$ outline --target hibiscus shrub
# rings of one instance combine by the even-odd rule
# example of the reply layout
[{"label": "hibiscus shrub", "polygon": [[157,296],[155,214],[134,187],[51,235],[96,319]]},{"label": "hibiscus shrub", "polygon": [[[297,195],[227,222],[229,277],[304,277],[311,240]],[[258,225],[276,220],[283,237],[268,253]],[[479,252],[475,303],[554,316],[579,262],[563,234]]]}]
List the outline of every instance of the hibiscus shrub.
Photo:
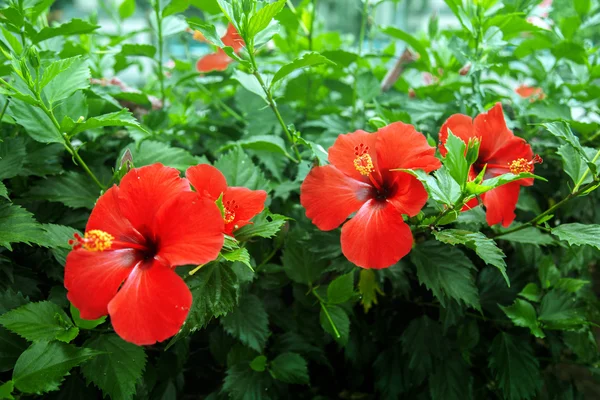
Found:
[{"label": "hibiscus shrub", "polygon": [[[354,36],[326,30],[327,12],[319,1],[191,0],[120,1],[105,10],[118,26],[116,32],[100,27],[95,16],[56,23],[51,0],[1,1],[0,22],[0,398],[147,399],[199,398],[216,399],[579,399],[600,397],[598,338],[600,315],[598,261],[600,254],[600,106],[600,5],[597,0],[446,0],[448,28],[433,13],[427,31],[412,35],[396,27],[375,25],[373,15],[395,1],[347,1],[361,16]],[[134,15],[148,17],[148,29],[127,32],[125,22]]]}]

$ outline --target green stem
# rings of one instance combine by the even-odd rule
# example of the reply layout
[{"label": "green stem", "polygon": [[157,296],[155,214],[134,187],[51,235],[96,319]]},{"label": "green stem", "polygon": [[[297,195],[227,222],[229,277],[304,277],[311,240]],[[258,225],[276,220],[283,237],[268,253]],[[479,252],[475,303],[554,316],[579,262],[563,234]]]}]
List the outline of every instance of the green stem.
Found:
[{"label": "green stem", "polygon": [[[308,44],[308,50],[311,51],[313,50],[313,45],[314,25],[318,0],[312,0],[312,10],[311,15],[310,26],[309,30],[307,34]],[[305,105],[305,114],[306,120],[309,120],[309,114],[312,109],[311,100],[312,86],[313,82],[312,79],[312,75],[308,75],[307,84],[306,98]]]},{"label": "green stem", "polygon": [[157,0],[155,0],[154,6],[154,10],[156,15],[157,28],[158,50],[157,68],[158,72],[158,77],[160,86],[162,107],[164,108],[166,99],[166,95],[164,81],[163,58],[163,54],[164,40],[162,32],[162,16],[160,8],[160,2]]},{"label": "green stem", "polygon": [[63,144],[75,159],[77,165],[81,166],[101,190],[106,190],[105,186],[101,183],[83,160],[78,153],[71,143],[70,138],[66,135],[62,135],[61,131],[61,127],[55,117],[53,113],[45,104],[42,99],[40,94],[38,92],[37,95],[38,105],[50,119],[63,139]]},{"label": "green stem", "polygon": [[235,111],[226,104],[218,97],[214,95],[211,91],[199,82],[195,82],[198,89],[210,97],[216,105],[220,108],[225,112],[229,114],[235,119],[245,125],[246,123],[242,116]]},{"label": "green stem", "polygon": [[[583,174],[577,183],[573,190],[573,192],[576,192],[579,188],[590,171],[590,168],[588,167]],[[592,164],[595,164],[596,160],[597,161],[600,156],[600,150],[598,150],[596,154],[592,160],[591,161]]]},{"label": "green stem", "polygon": [[287,0],[287,3],[288,7],[293,14],[295,15],[299,22],[300,26],[303,30],[306,35],[310,34],[309,33],[309,31],[307,28],[299,15],[298,15],[294,5],[293,4],[291,0]]},{"label": "green stem", "polygon": [[463,193],[452,207],[449,207],[441,213],[438,216],[430,225],[429,223],[429,227],[433,227],[436,226],[439,221],[448,214],[453,211],[462,209],[464,200],[467,194]]},{"label": "green stem", "polygon": [[253,71],[253,75],[256,77],[264,92],[267,98],[268,103],[275,115],[280,124],[288,139],[291,144],[296,156],[295,162],[299,163],[301,160],[301,156],[296,144],[279,111],[275,101],[274,100],[270,89],[265,83],[262,77],[258,71],[258,68],[254,54],[253,55],[254,49],[249,47],[248,51]]},{"label": "green stem", "polygon": [[317,298],[326,317],[331,325],[337,340],[338,339],[342,337],[341,336],[326,307],[323,300],[318,294],[314,288],[312,291],[313,295]]},{"label": "green stem", "polygon": [[358,77],[359,67],[358,61],[362,55],[363,46],[363,42],[365,38],[366,27],[368,18],[368,14],[369,0],[363,0],[363,7],[361,19],[361,25],[358,40],[358,56],[356,68],[354,75],[353,92],[353,107],[351,119],[354,126],[355,120],[358,113],[358,108],[357,81]]},{"label": "green stem", "polygon": [[495,234],[490,237],[495,238],[499,237],[522,230],[530,226],[534,226],[536,223],[562,206],[572,199],[578,196],[594,186],[599,184],[600,180],[597,179],[584,186],[576,192],[572,192],[563,199],[550,208],[534,218],[527,222],[521,225],[511,229],[501,232]]},{"label": "green stem", "polygon": [[0,114],[0,123],[1,123],[8,107],[10,101],[10,97],[7,97],[6,103],[5,104]]}]

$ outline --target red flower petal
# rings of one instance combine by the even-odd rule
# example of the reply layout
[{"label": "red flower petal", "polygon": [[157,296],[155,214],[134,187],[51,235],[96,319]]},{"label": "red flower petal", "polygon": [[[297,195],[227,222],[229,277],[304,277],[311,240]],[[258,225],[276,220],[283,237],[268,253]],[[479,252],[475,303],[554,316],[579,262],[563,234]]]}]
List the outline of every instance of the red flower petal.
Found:
[{"label": "red flower petal", "polygon": [[134,269],[118,293],[108,305],[108,309],[113,327],[118,335],[125,340],[138,345],[150,345],[164,340],[176,334],[184,323],[192,302],[192,296],[190,290],[181,278],[170,268],[156,261],[151,264],[139,264]]},{"label": "red flower petal", "polygon": [[233,24],[229,23],[227,30],[225,34],[221,39],[224,44],[233,48],[236,53],[245,45],[243,40],[239,34],[239,33]]},{"label": "red flower petal", "polygon": [[120,208],[122,213],[140,233],[146,235],[150,232],[143,232],[152,226],[155,216],[163,204],[181,192],[191,191],[187,180],[180,178],[178,170],[157,163],[152,165],[133,169],[124,176],[120,184],[119,199]]},{"label": "red flower petal", "polygon": [[222,49],[218,49],[216,53],[206,55],[199,60],[196,65],[197,71],[202,72],[218,71],[222,71],[226,70],[228,65],[233,61]]},{"label": "red flower petal", "polygon": [[469,139],[475,136],[475,132],[472,118],[466,115],[460,114],[454,114],[447,119],[440,130],[439,137],[440,145],[439,147],[441,155],[444,156],[447,154],[447,149],[445,148],[445,144],[448,137],[448,128],[456,136],[462,139],[466,143],[468,143]]},{"label": "red flower petal", "polygon": [[267,198],[267,193],[263,190],[252,190],[242,187],[230,187],[225,190],[223,197],[223,203],[226,208],[228,208],[228,202],[233,207],[237,206],[237,208],[230,210],[235,213],[233,221],[225,225],[225,233],[230,234],[236,229],[248,224],[248,221],[258,214],[264,209],[264,205]]},{"label": "red flower petal", "polygon": [[368,178],[360,174],[353,163],[357,156],[355,148],[361,146],[368,147],[368,153],[370,156],[375,170],[377,170],[377,163],[376,144],[377,134],[372,134],[360,130],[352,133],[339,135],[335,142],[328,152],[328,161],[332,164],[340,171],[349,176],[357,180],[368,181]]},{"label": "red flower petal", "polygon": [[188,168],[186,172],[186,176],[190,183],[199,194],[207,197],[214,201],[218,199],[221,194],[227,189],[226,177],[216,168],[207,164],[201,164],[199,165]]},{"label": "red flower petal", "polygon": [[393,180],[392,186],[395,190],[391,196],[387,198],[387,201],[391,203],[401,214],[405,214],[411,217],[417,215],[426,203],[428,198],[428,195],[424,187],[418,179],[408,173],[400,172],[393,172],[391,176]]},{"label": "red flower petal", "polygon": [[518,181],[516,182],[512,182],[494,189],[482,195],[483,203],[486,208],[486,221],[490,226],[501,223],[503,227],[507,227],[515,220],[515,210],[521,185]]},{"label": "red flower petal", "polygon": [[410,169],[422,169],[426,172],[430,172],[441,167],[441,163],[435,156],[435,148],[430,146],[425,137],[412,126],[401,122],[397,122],[389,125],[378,130],[376,143],[377,157],[379,167],[382,171],[399,168]]},{"label": "red flower petal", "polygon": [[80,312],[82,318],[92,320],[108,314],[107,305],[115,295],[122,282],[127,278],[136,262],[135,251],[130,249],[124,249],[111,251],[97,252],[82,250],[71,251],[66,258],[64,285],[68,291],[67,297]]},{"label": "red flower petal", "polygon": [[127,242],[140,243],[144,243],[145,241],[141,234],[134,228],[130,221],[123,216],[119,204],[119,187],[113,186],[106,191],[98,200],[94,208],[91,213],[90,217],[86,226],[86,231],[95,230],[100,230],[109,233],[117,240]]},{"label": "red flower petal", "polygon": [[306,210],[306,215],[319,229],[327,231],[336,228],[344,222],[348,216],[359,209],[368,199],[371,189],[370,185],[347,176],[333,165],[314,167],[309,173],[301,186],[300,202]]},{"label": "red flower petal", "polygon": [[377,269],[386,268],[392,265],[409,253],[412,247],[413,239],[409,226],[404,222],[400,213],[392,204],[385,202],[379,202],[370,199],[358,212],[353,218],[342,227],[341,240],[342,251],[348,260],[357,265],[364,268],[373,268]]},{"label": "red flower petal", "polygon": [[512,132],[507,128],[502,109],[501,103],[496,103],[496,105],[486,113],[479,114],[474,121],[475,135],[481,139],[481,143],[479,153],[479,160],[484,163],[493,158],[495,153],[505,145],[507,141],[511,140],[514,136]]},{"label": "red flower petal", "polygon": [[200,265],[216,259],[222,247],[224,240],[223,232],[224,224],[221,214],[213,200],[204,198],[193,192],[183,192],[176,195],[160,209],[154,220],[153,231],[158,238],[158,257],[166,259],[171,266],[176,266],[189,264]]}]

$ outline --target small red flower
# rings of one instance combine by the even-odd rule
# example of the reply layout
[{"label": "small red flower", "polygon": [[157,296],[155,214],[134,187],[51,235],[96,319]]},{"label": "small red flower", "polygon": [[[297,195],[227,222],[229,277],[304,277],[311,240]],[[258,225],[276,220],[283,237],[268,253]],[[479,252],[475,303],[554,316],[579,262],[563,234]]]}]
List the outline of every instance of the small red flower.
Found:
[{"label": "small red flower", "polygon": [[411,231],[401,215],[416,216],[425,204],[428,196],[422,184],[409,173],[389,171],[393,169],[422,169],[429,172],[441,167],[440,161],[434,156],[435,149],[429,146],[425,137],[412,126],[399,122],[383,127],[373,134],[361,131],[339,136],[329,152],[330,165],[312,168],[301,187],[301,204],[305,207],[307,216],[319,229],[327,231],[340,227],[353,212],[357,214],[342,227],[341,240],[342,251],[348,260],[361,267],[381,269],[391,266],[411,251],[413,240]]},{"label": "small red flower", "polygon": [[[221,49],[219,48],[216,53],[206,55],[197,62],[196,67],[199,72],[209,72],[215,70],[220,71],[224,71],[233,60]],[[224,44],[233,48],[234,51],[237,55],[245,45],[236,28],[231,24],[229,24],[225,35],[221,39]],[[199,34],[197,40],[201,39]],[[196,34],[194,34],[194,38],[196,39]]]},{"label": "small red flower", "polygon": [[84,237],[77,235],[71,243],[74,248],[67,257],[65,269],[65,286],[68,291],[67,297],[80,311],[82,319],[94,319],[109,314],[116,333],[124,339],[138,345],[150,345],[176,335],[185,320],[192,302],[192,296],[186,284],[173,270],[175,266],[206,263],[216,258],[223,244],[223,220],[215,203],[191,191],[188,181],[180,177],[176,169],[155,164],[129,171],[123,178],[119,186],[113,186],[100,197],[89,218]]},{"label": "small red flower", "polygon": [[544,99],[545,95],[541,88],[526,86],[528,85],[521,85],[514,91],[523,98],[529,98],[531,102]]},{"label": "small red flower", "polygon": [[[487,179],[511,172],[515,174],[526,172],[533,172],[535,163],[541,163],[541,159],[538,155],[534,156],[531,147],[524,139],[516,136],[507,128],[501,104],[497,103],[492,109],[477,116],[474,120],[470,117],[462,114],[452,115],[443,125],[440,132],[440,153],[445,156],[447,152],[445,145],[449,130],[466,143],[472,138],[477,138],[481,141],[478,159],[473,165],[469,173],[469,179],[473,180],[486,165],[485,179]],[[506,184],[481,195],[483,203],[486,208],[486,218],[489,226],[500,223],[505,227],[509,226],[515,218],[515,209],[521,186],[530,186],[534,183],[532,177]],[[478,205],[477,199],[473,199],[464,208],[469,209]]]},{"label": "small red flower", "polygon": [[223,194],[222,200],[225,214],[223,217],[224,223],[224,232],[229,235],[232,235],[234,231],[246,225],[251,224],[250,220],[259,213],[263,211],[265,202],[268,194],[262,190],[252,190],[242,187],[228,187],[224,176],[218,169],[210,165],[202,164],[187,169],[186,176],[191,184],[199,194],[209,199],[214,202]]}]

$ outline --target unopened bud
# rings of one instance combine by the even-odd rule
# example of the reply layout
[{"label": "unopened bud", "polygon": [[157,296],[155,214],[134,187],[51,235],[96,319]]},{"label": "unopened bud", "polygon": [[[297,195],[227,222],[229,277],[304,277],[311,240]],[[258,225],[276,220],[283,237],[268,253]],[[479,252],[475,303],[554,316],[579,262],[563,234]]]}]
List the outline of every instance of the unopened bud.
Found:
[{"label": "unopened bud", "polygon": [[27,54],[29,62],[32,66],[33,68],[37,70],[39,68],[40,64],[40,59],[39,54],[36,48],[34,47],[30,47]]},{"label": "unopened bud", "polygon": [[467,63],[459,70],[459,74],[462,76],[466,76],[469,72],[471,68],[472,63]]},{"label": "unopened bud", "polygon": [[409,98],[415,98],[416,96],[416,94],[414,90],[415,89],[409,88],[408,93]]}]

